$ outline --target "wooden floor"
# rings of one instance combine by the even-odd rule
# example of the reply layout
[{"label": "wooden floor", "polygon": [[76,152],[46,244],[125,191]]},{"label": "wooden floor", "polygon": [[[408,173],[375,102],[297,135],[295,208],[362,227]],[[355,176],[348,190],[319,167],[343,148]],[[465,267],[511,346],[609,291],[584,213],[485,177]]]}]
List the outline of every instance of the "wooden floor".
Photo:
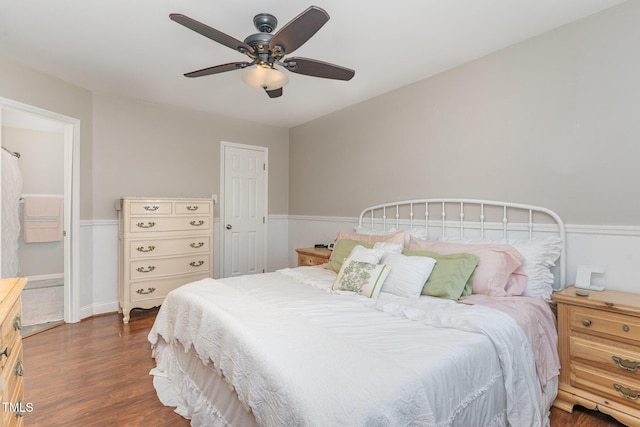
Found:
[{"label": "wooden floor", "polygon": [[[65,324],[24,338],[25,384],[25,402],[33,404],[33,411],[25,415],[25,427],[53,426],[77,427],[138,426],[167,427],[189,426],[189,422],[158,402],[149,372],[154,366],[147,337],[155,317],[155,312],[134,312],[128,325],[122,324],[121,315],[113,314],[91,318],[77,324]],[[551,414],[551,427],[570,426],[593,427],[618,427],[622,425],[606,415],[578,408],[571,414],[553,408]]]},{"label": "wooden floor", "polygon": [[33,411],[25,415],[25,427],[51,426],[82,427],[132,426],[167,427],[189,426],[189,422],[158,401],[149,372],[154,366],[147,337],[156,314],[136,316],[134,311],[130,324],[123,324],[121,315],[107,315],[92,318],[79,323],[63,325],[23,338],[25,369],[25,401],[33,403]]}]

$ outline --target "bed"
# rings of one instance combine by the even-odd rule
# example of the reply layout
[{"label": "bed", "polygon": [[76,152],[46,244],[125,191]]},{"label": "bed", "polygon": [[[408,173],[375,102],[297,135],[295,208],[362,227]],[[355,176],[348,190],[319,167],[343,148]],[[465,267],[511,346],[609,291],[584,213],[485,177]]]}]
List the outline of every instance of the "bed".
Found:
[{"label": "bed", "polygon": [[148,335],[156,365],[151,372],[159,399],[197,426],[546,426],[549,421],[549,409],[556,395],[559,366],[555,320],[550,304],[550,294],[565,285],[565,235],[563,221],[549,209],[521,204],[463,199],[419,199],[381,204],[363,209],[355,229],[338,232],[330,262],[323,266],[287,268],[275,272],[216,280],[208,278],[184,285],[168,294]]}]

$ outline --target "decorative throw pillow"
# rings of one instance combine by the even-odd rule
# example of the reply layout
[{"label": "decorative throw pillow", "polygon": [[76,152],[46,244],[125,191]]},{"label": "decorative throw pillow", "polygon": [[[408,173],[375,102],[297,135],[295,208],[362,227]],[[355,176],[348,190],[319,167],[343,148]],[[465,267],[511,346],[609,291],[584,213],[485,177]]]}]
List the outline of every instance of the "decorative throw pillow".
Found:
[{"label": "decorative throw pillow", "polygon": [[441,237],[442,241],[473,244],[508,244],[512,246],[524,256],[525,260],[521,268],[528,278],[526,287],[522,295],[525,296],[542,298],[549,301],[553,290],[554,280],[554,276],[551,270],[560,256],[562,251],[562,238],[555,236],[548,236],[544,238],[520,239],[510,239],[506,240],[481,238],[453,237]]},{"label": "decorative throw pillow", "polygon": [[[421,292],[422,295],[426,295],[455,300],[461,299],[471,294],[473,273],[477,266],[479,261],[479,257],[475,255],[467,253],[463,253],[444,255],[425,250],[418,251],[404,250],[402,253],[408,256],[426,256],[435,259],[436,263]],[[464,291],[468,288],[468,295],[463,295]]]},{"label": "decorative throw pillow", "polygon": [[383,264],[375,264],[357,261],[348,258],[344,262],[336,278],[332,287],[333,290],[348,291],[354,292],[372,298],[376,298],[380,291],[384,282],[390,271],[390,267]]},{"label": "decorative throw pillow", "polygon": [[427,257],[406,256],[401,254],[388,254],[383,258],[383,262],[391,267],[391,271],[384,283],[382,290],[399,296],[413,298],[418,298],[436,263],[435,259]]},{"label": "decorative throw pillow", "polygon": [[441,254],[470,253],[479,256],[480,260],[474,273],[473,284],[473,293],[491,296],[516,296],[522,294],[526,286],[527,275],[520,272],[513,274],[524,263],[524,257],[513,246],[492,244],[480,245],[455,243],[417,239],[411,235],[409,247],[410,250],[427,250]]},{"label": "decorative throw pillow", "polygon": [[346,239],[340,239],[335,243],[334,248],[331,255],[330,260],[326,265],[325,268],[333,271],[337,273],[339,272],[345,259],[350,255],[354,247],[360,245],[366,248],[372,248],[372,244],[364,243],[356,240]]}]

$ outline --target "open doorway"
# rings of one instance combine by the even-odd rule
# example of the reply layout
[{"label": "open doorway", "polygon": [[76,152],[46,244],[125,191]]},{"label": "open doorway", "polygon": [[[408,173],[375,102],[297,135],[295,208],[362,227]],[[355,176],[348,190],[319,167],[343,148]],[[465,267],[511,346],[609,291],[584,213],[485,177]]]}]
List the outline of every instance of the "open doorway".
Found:
[{"label": "open doorway", "polygon": [[[78,283],[77,243],[78,239],[78,185],[75,171],[79,163],[78,149],[79,143],[79,120],[6,99],[0,97],[0,141],[5,152],[19,153],[18,166],[22,175],[22,185],[18,209],[21,231],[18,238],[17,254],[5,253],[4,243],[2,257],[17,256],[18,262],[17,273],[11,271],[12,275],[26,276],[30,279],[23,294],[23,322],[26,331],[57,321],[79,322],[79,297],[74,285]],[[59,219],[42,207],[45,200],[49,203],[59,203]],[[55,220],[59,220],[59,229],[52,230]]]}]

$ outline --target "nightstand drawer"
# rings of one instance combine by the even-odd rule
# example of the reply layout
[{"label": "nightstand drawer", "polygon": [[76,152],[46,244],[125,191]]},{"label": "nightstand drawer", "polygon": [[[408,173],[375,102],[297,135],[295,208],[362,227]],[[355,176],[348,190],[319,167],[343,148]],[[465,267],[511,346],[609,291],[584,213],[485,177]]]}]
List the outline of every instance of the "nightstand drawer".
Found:
[{"label": "nightstand drawer", "polygon": [[614,374],[623,376],[633,381],[640,382],[640,348],[622,348],[619,343],[611,342],[599,342],[574,336],[570,338],[570,354],[572,359],[580,359],[591,362],[598,367]]},{"label": "nightstand drawer", "polygon": [[640,345],[640,318],[618,314],[600,310],[581,307],[571,307],[569,311],[569,322],[572,330],[597,335],[608,336],[614,338],[621,338],[632,343]]},{"label": "nightstand drawer", "polygon": [[608,372],[603,372],[591,367],[576,363],[571,366],[572,375],[571,382],[573,386],[582,389],[587,389],[599,395],[619,402],[636,410],[640,410],[640,382],[631,380],[623,376],[612,375]]},{"label": "nightstand drawer", "polygon": [[332,251],[326,248],[299,248],[295,250],[298,254],[298,266],[311,266],[324,264],[329,262]]},{"label": "nightstand drawer", "polygon": [[311,266],[324,264],[328,262],[327,258],[322,258],[310,256],[309,255],[299,254],[298,257],[298,265],[301,266]]}]

